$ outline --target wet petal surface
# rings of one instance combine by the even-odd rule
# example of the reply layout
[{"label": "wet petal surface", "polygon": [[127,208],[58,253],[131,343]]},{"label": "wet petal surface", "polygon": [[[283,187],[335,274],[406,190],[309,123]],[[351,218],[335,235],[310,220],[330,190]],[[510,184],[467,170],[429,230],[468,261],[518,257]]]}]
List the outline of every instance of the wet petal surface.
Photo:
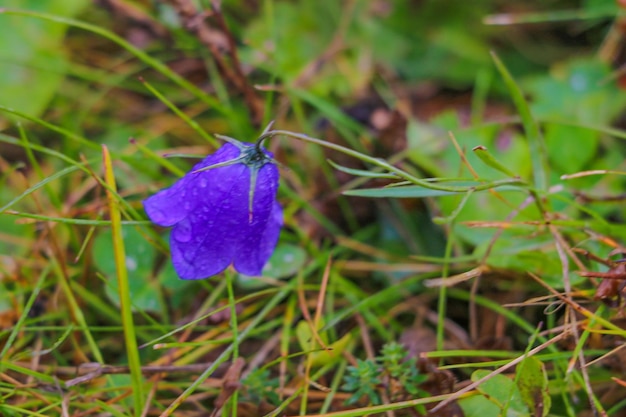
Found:
[{"label": "wet petal surface", "polygon": [[[144,201],[145,210],[152,221],[161,226],[173,226],[170,239],[173,266],[182,279],[202,279],[219,273],[232,264],[238,272],[250,275],[259,275],[275,248],[282,224],[282,210],[276,199],[279,176],[278,168],[270,162],[271,154],[265,152],[260,165],[257,159],[249,163],[245,160],[239,160],[242,150],[227,142],[219,151],[200,162],[191,171],[169,188],[163,190]],[[256,179],[253,199],[250,207],[250,195],[251,179],[256,169]],[[198,172],[197,170],[233,160],[232,164]]]},{"label": "wet petal surface", "polygon": [[276,166],[267,164],[259,171],[254,194],[253,211],[250,219],[250,212],[246,232],[239,235],[239,239],[235,253],[234,264],[236,270],[247,275],[260,275],[263,267],[271,255],[276,245],[282,223],[282,210],[275,200],[278,186],[278,170]]}]

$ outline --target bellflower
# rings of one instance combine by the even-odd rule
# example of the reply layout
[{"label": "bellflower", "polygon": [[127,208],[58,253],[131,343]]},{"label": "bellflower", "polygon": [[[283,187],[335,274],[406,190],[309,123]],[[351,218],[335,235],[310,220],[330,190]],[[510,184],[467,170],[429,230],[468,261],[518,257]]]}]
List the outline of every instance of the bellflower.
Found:
[{"label": "bellflower", "polygon": [[278,168],[273,161],[273,155],[262,147],[239,142],[229,138],[223,138],[229,141],[215,153],[206,157],[189,172],[170,187],[160,191],[143,202],[145,210],[151,221],[159,226],[172,227],[170,242],[173,266],[181,279],[200,279],[220,273],[232,264],[238,272],[248,275],[259,275],[276,246],[282,224],[282,210],[276,199],[279,176]]}]

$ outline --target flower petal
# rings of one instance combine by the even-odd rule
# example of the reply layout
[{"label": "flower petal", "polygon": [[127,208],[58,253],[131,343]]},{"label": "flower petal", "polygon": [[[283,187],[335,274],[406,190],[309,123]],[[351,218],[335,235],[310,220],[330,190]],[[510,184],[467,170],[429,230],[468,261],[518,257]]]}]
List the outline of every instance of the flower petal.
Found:
[{"label": "flower petal", "polygon": [[[276,201],[279,174],[276,166],[270,162],[271,153],[264,151],[267,162],[250,148],[227,143],[214,154],[209,156],[194,167],[191,171],[169,188],[161,191],[143,202],[145,211],[153,222],[162,226],[173,226],[170,241],[173,267],[182,279],[201,279],[217,274],[233,264],[238,272],[250,275],[259,275],[276,245],[282,224],[282,209]],[[250,196],[251,176],[258,169],[251,207]],[[196,171],[221,163],[227,164],[203,171]]]},{"label": "flower petal", "polygon": [[191,172],[180,179],[170,187],[159,192],[145,200],[143,203],[146,213],[153,223],[165,227],[172,226],[184,219],[190,211],[196,207],[194,203],[198,203],[197,194],[204,194],[204,190],[200,191],[196,191],[197,195],[191,195],[196,190],[203,189],[211,184],[212,188],[212,170],[193,173],[195,171],[222,162],[237,158],[241,151],[235,146],[231,144],[225,144],[215,153],[210,155],[194,166]]},{"label": "flower petal", "polygon": [[277,167],[272,164],[266,164],[259,170],[254,193],[252,219],[248,218],[246,232],[240,234],[234,254],[234,267],[238,272],[248,275],[261,275],[263,267],[269,259],[277,243],[281,227],[283,223],[282,210],[280,206],[276,201],[279,173]]},{"label": "flower petal", "polygon": [[208,277],[223,271],[232,263],[237,244],[237,239],[242,227],[246,225],[248,220],[248,210],[246,202],[248,197],[250,172],[246,165],[237,164],[203,172],[202,174],[210,175],[211,186],[201,193],[194,209],[189,212],[186,218],[174,226],[170,240],[173,264],[180,277],[184,279],[199,279]]}]

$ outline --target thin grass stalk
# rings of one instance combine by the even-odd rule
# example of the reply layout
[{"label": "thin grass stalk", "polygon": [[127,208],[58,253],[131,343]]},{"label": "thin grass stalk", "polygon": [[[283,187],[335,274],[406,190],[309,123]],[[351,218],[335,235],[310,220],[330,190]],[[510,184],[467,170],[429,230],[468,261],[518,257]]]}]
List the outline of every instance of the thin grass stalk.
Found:
[{"label": "thin grass stalk", "polygon": [[104,358],[93,336],[80,306],[70,286],[69,282],[56,258],[51,257],[51,264],[55,273],[58,275],[58,280],[64,295],[66,297],[70,312],[72,317],[82,330],[85,338],[93,356],[96,361],[101,364],[104,364]]},{"label": "thin grass stalk", "polygon": [[257,141],[256,146],[260,148],[263,142],[275,136],[285,136],[302,141],[319,145],[342,153],[378,167],[391,173],[397,174],[401,178],[415,185],[428,189],[448,192],[453,193],[464,193],[470,190],[477,191],[482,191],[491,189],[505,185],[518,186],[521,188],[528,188],[528,184],[517,178],[506,179],[489,182],[474,186],[452,186],[434,183],[419,178],[393,165],[382,159],[374,157],[368,155],[340,145],[307,135],[284,130],[270,130],[262,135]]},{"label": "thin grass stalk", "polygon": [[545,145],[543,137],[540,131],[538,123],[535,121],[529,106],[520,88],[506,67],[496,54],[492,52],[492,57],[496,66],[508,89],[512,99],[521,118],[523,127],[525,132],[529,147],[535,188],[539,190],[547,190],[548,185],[547,174],[547,157]]},{"label": "thin grass stalk", "polygon": [[[50,271],[50,265],[47,265],[41,273],[23,310],[17,322],[13,328],[8,338],[4,344],[2,351],[0,351],[0,361],[3,361],[8,352],[20,331],[25,321],[28,317],[28,314],[38,296],[44,281]],[[2,369],[2,365],[0,365],[0,370]]]},{"label": "thin grass stalk", "polygon": [[133,389],[133,397],[135,416],[140,417],[144,407],[143,380],[139,355],[132,313],[132,309],[126,264],[125,248],[122,234],[121,213],[117,203],[116,194],[111,193],[116,191],[116,184],[111,159],[107,147],[103,144],[103,160],[105,176],[105,181],[108,186],[107,193],[110,214],[115,263],[117,274],[122,320],[126,350]]},{"label": "thin grass stalk", "polygon": [[[218,141],[203,130],[197,122],[188,116],[172,102],[168,99],[157,89],[148,82],[143,79],[140,79],[144,86],[173,112],[184,121],[205,140],[215,147],[219,146]],[[166,166],[168,169],[172,170],[172,167]],[[183,172],[180,176],[184,175]],[[178,173],[174,171],[173,172]]]},{"label": "thin grass stalk", "polygon": [[[231,271],[227,271],[227,285],[228,299],[230,310],[231,320],[230,320],[232,336],[232,364],[239,358],[238,321],[233,285],[234,279],[234,273]],[[230,400],[232,405],[231,412],[232,417],[237,417],[237,410],[238,390],[234,390]]]},{"label": "thin grass stalk", "polygon": [[277,305],[286,297],[288,293],[294,290],[296,280],[292,280],[289,284],[281,288],[277,294],[265,304],[264,308],[259,312],[245,329],[239,333],[237,340],[230,344],[220,355],[209,368],[208,368],[177,398],[170,405],[159,417],[168,417],[191,395],[195,392],[198,387],[215,372],[215,370],[231,356],[234,348],[235,343],[239,344],[248,336],[251,331],[259,325],[272,310]]}]

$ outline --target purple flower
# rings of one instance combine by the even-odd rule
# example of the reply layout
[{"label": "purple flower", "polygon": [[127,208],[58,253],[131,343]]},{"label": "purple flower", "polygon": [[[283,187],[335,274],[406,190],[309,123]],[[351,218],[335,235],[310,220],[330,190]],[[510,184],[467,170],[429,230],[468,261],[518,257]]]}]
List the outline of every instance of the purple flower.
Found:
[{"label": "purple flower", "polygon": [[244,144],[229,138],[228,142],[215,153],[206,157],[188,173],[169,188],[165,189],[143,201],[146,213],[154,224],[166,227],[173,226],[170,239],[173,266],[182,279],[201,279],[220,273],[232,264],[238,272],[248,275],[259,275],[275,248],[283,221],[281,208],[276,199],[279,175],[278,169],[273,162],[271,153],[254,145]]}]

